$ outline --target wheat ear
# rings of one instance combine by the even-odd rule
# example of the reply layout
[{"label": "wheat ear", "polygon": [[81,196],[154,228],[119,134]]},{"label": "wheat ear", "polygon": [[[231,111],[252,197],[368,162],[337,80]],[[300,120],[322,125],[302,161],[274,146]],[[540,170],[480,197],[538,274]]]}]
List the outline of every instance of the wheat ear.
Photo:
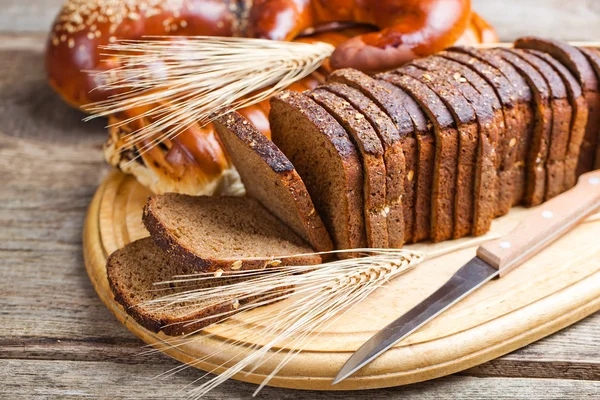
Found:
[{"label": "wheat ear", "polygon": [[[192,37],[164,38],[160,37],[136,41],[122,41],[102,47],[106,55],[121,67],[96,73],[96,81],[101,83],[95,90],[108,90],[117,93],[106,100],[88,105],[85,109],[92,114],[88,119],[114,114],[130,110],[136,110],[137,115],[119,122],[117,126],[128,124],[139,118],[146,118],[151,122],[127,135],[123,147],[128,147],[146,139],[152,139],[153,143],[174,137],[195,123],[205,124],[226,112],[261,102],[315,71],[334,50],[333,46],[320,42],[310,43],[277,41],[246,38],[200,36]],[[157,131],[162,134],[157,138]]]},{"label": "wheat ear", "polygon": [[[424,260],[424,254],[415,251],[391,249],[353,249],[348,251],[361,253],[366,256],[310,266],[276,266],[264,270],[239,272],[234,275],[245,277],[230,284],[231,274],[206,273],[194,275],[176,276],[171,281],[156,283],[157,287],[174,284],[193,284],[206,279],[228,280],[221,285],[188,290],[149,301],[140,305],[144,308],[179,311],[186,308],[197,310],[200,301],[204,308],[222,302],[225,297],[240,306],[234,311],[222,313],[224,317],[248,312],[276,300],[289,299],[278,309],[269,308],[220,325],[219,334],[223,338],[223,330],[243,331],[237,340],[227,340],[230,345],[243,344],[247,347],[251,337],[267,338],[264,344],[254,344],[250,346],[252,353],[238,361],[236,355],[224,363],[226,370],[188,393],[190,398],[200,398],[217,386],[239,373],[250,373],[281,352],[284,346],[292,350],[286,353],[276,367],[256,390],[255,395],[298,353],[322,331],[367,297],[374,291],[415,266]],[[162,348],[180,346],[194,340],[194,335],[190,335],[164,343]],[[192,365],[198,364],[218,353],[217,352],[198,359]],[[164,374],[167,376],[189,366],[180,366]],[[186,321],[186,324],[193,324],[202,320]],[[243,303],[243,299],[254,298],[251,302]],[[243,329],[249,324],[254,324],[251,329]]]}]

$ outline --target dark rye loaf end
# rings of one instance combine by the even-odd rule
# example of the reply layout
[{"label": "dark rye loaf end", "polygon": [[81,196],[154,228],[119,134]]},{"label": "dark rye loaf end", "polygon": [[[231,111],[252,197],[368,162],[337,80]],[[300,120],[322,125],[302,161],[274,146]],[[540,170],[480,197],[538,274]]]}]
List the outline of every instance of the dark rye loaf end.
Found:
[{"label": "dark rye loaf end", "polygon": [[386,193],[386,170],[383,155],[383,148],[380,140],[370,123],[366,120],[365,116],[353,107],[345,100],[326,90],[318,89],[305,93],[333,116],[346,131],[360,154],[362,163],[364,182],[363,187],[364,209],[365,228],[367,239],[367,246],[371,248],[388,248],[387,213],[389,209]]},{"label": "dark rye loaf end", "polygon": [[[531,90],[525,80],[513,66],[500,57],[489,52],[471,48],[458,46],[448,50],[455,58],[462,54],[469,56],[468,66],[479,72],[486,78],[487,82],[495,88],[502,103],[505,114],[506,140],[507,138],[509,152],[504,154],[508,156],[504,161],[504,169],[503,174],[508,174],[514,178],[513,190],[514,190],[513,206],[522,203],[525,194],[527,173],[526,166],[531,138],[533,132],[534,122]],[[512,163],[514,171],[510,172],[510,167]],[[464,62],[464,58],[459,58],[459,62]],[[501,178],[501,182],[506,180]]]},{"label": "dark rye loaf end", "polygon": [[[392,72],[406,74],[417,79],[431,88],[442,100],[453,116],[456,125],[458,129],[456,185],[455,194],[453,239],[463,237],[471,233],[473,228],[474,206],[474,188],[478,141],[478,127],[476,117],[472,107],[460,91],[445,78],[448,73],[445,66],[428,57],[411,63]],[[487,206],[489,210],[488,224],[491,223],[494,214],[495,202],[495,196]]]},{"label": "dark rye loaf end", "polygon": [[[404,241],[411,242],[414,223],[415,188],[414,173],[417,161],[416,157],[417,153],[416,142],[413,132],[413,125],[407,111],[397,97],[393,89],[398,88],[386,86],[384,82],[378,81],[359,71],[351,69],[341,69],[333,72],[328,78],[328,83],[336,83],[345,85],[359,91],[378,106],[391,120],[397,129],[404,160],[402,175],[403,192],[402,197],[402,206],[404,214]],[[395,149],[399,147],[394,145]]]},{"label": "dark rye loaf end", "polygon": [[316,211],[312,201],[304,183],[287,157],[266,137],[259,131],[243,116],[236,112],[232,112],[212,121],[221,140],[239,173],[248,195],[256,199],[272,213],[298,234],[318,252],[327,252],[333,250],[333,243],[319,215]]},{"label": "dark rye loaf end", "polygon": [[291,161],[302,178],[309,192],[317,210],[324,222],[332,238],[336,249],[363,248],[366,244],[363,213],[363,178],[361,162],[358,153],[343,127],[319,105],[307,96],[298,92],[286,91],[270,99],[271,111],[269,117],[273,141]]},{"label": "dark rye loaf end", "polygon": [[509,49],[494,49],[489,52],[502,58],[515,67],[527,82],[533,94],[534,114],[534,127],[529,147],[527,163],[527,176],[525,196],[523,201],[526,206],[533,206],[541,204],[544,200],[546,192],[546,163],[548,156],[549,144],[552,127],[551,93],[547,83],[543,77],[535,68]]},{"label": "dark rye loaf end", "polygon": [[526,37],[516,40],[514,44],[516,48],[531,49],[537,50],[547,53],[559,61],[573,73],[578,80],[582,87],[588,107],[588,121],[584,138],[580,151],[580,156],[578,161],[577,174],[578,176],[593,169],[596,149],[599,140],[598,138],[600,130],[600,81],[588,59],[580,50],[563,41],[533,37]]},{"label": "dark rye loaf end", "polygon": [[[165,335],[176,336],[192,333],[234,314],[239,307],[254,300],[255,296],[238,299],[223,297],[219,302],[210,304],[201,300],[193,303],[193,307],[174,309],[162,309],[151,307],[145,303],[159,298],[163,296],[185,291],[191,288],[185,284],[172,283],[167,286],[156,286],[155,283],[173,280],[173,276],[192,274],[202,272],[190,265],[178,263],[169,258],[150,238],[145,238],[130,243],[110,255],[106,266],[108,282],[116,301],[143,327],[153,332],[162,331]],[[203,288],[234,283],[244,278],[224,277],[217,279],[211,279],[195,282],[194,288]],[[157,290],[162,287],[166,290]]]},{"label": "dark rye loaf end", "polygon": [[321,256],[311,254],[314,250],[289,228],[266,209],[257,200],[247,197],[221,197],[191,196],[173,193],[150,196],[143,213],[143,221],[156,245],[166,253],[174,261],[203,272],[255,269],[260,269],[277,265],[312,265],[322,262]]},{"label": "dark rye loaf end", "polygon": [[588,106],[581,86],[575,76],[561,63],[548,54],[535,50],[528,49],[530,52],[550,64],[563,80],[566,86],[568,98],[572,108],[572,116],[570,128],[570,134],[565,163],[565,183],[564,190],[568,190],[577,184],[577,167],[581,145],[582,145],[588,119]]},{"label": "dark rye loaf end", "polygon": [[[401,248],[405,241],[405,227],[403,198],[405,170],[405,159],[399,132],[390,118],[372,101],[357,89],[340,83],[331,82],[319,87],[335,94],[349,103],[367,119],[380,138],[384,153],[384,159],[386,170],[386,203],[389,209],[387,220],[389,248]],[[414,207],[414,204],[406,204],[407,207]]]},{"label": "dark rye loaf end", "polygon": [[400,75],[393,73],[376,74],[376,78],[389,82],[401,88],[414,98],[428,116],[434,127],[436,139],[435,164],[433,170],[433,178],[429,185],[432,189],[431,196],[431,216],[430,237],[432,241],[437,242],[449,239],[453,236],[454,228],[454,204],[456,189],[458,139],[458,134],[453,117],[438,95],[425,84],[419,80],[407,75]]}]

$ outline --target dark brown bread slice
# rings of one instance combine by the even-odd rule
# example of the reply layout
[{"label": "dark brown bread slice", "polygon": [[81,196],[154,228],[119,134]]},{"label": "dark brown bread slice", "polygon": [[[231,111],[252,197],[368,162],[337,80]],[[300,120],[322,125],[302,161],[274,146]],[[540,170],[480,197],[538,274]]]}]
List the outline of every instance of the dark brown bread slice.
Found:
[{"label": "dark brown bread slice", "polygon": [[405,163],[404,172],[404,187],[403,200],[405,241],[411,241],[413,232],[412,228],[415,224],[413,211],[416,200],[416,182],[414,178],[416,173],[418,150],[412,120],[402,102],[398,101],[398,89],[392,85],[377,81],[362,72],[351,69],[340,69],[332,73],[328,78],[328,82],[344,84],[357,90],[374,102],[380,109],[386,113],[396,126],[399,135]]},{"label": "dark brown bread slice", "polygon": [[[461,93],[470,104],[476,116],[478,128],[478,135],[472,148],[465,148],[461,141],[461,154],[470,162],[458,167],[465,169],[465,175],[471,174],[474,178],[467,182],[462,190],[466,193],[472,193],[473,204],[472,230],[455,236],[460,237],[470,233],[477,236],[489,232],[495,204],[497,215],[500,202],[496,198],[501,194],[498,190],[498,172],[500,168],[500,161],[495,151],[504,130],[504,119],[500,103],[493,90],[480,76],[465,66],[452,60],[436,56],[430,56],[428,63],[415,62],[433,71],[437,71],[452,85]],[[509,209],[512,202],[512,193],[505,197],[505,207]],[[509,184],[504,187],[510,188]]]},{"label": "dark brown bread slice", "polygon": [[545,61],[525,50],[519,49],[511,50],[533,66],[544,78],[550,91],[550,103],[552,110],[552,127],[548,149],[548,156],[546,165],[547,171],[545,200],[548,200],[562,193],[564,185],[565,167],[565,161],[570,133],[570,123],[572,115],[572,109],[567,97],[567,93],[565,85],[559,74]]},{"label": "dark brown bread slice", "polygon": [[[523,108],[528,106],[526,102],[518,97],[512,85],[499,69],[468,54],[454,51],[443,51],[435,55],[462,66],[461,74],[477,89],[492,106],[496,118],[500,118],[501,113],[504,127],[501,137],[496,161],[499,165],[498,174],[498,210],[499,216],[507,213],[509,208],[519,202],[522,195],[524,185],[523,174],[519,174],[519,168],[516,161],[518,144],[527,135],[528,123],[523,118]],[[499,125],[495,122],[491,127]]]},{"label": "dark brown bread slice", "polygon": [[362,186],[363,182],[362,168],[358,152],[342,126],[320,106],[307,96],[298,92],[286,91],[271,99],[271,111],[269,117],[273,141],[290,160],[304,181],[317,210],[321,216],[333,240],[335,249],[344,249],[361,248],[366,246],[366,236],[364,227]]},{"label": "dark brown bread slice", "polygon": [[563,190],[567,190],[575,186],[577,179],[577,167],[581,145],[584,137],[588,118],[588,109],[586,100],[581,86],[573,74],[561,63],[548,54],[535,50],[528,49],[530,52],[541,58],[549,64],[562,78],[566,86],[568,98],[572,108],[572,117],[570,125],[570,134],[565,163],[565,185]]},{"label": "dark brown bread slice", "polygon": [[[442,100],[452,114],[458,129],[456,187],[455,197],[453,238],[463,237],[473,232],[473,219],[479,220],[481,215],[475,213],[474,189],[475,185],[475,172],[478,168],[477,163],[477,151],[479,144],[479,128],[474,110],[463,94],[446,79],[448,72],[443,62],[429,57],[413,62],[393,72],[409,75],[428,85]],[[483,197],[483,203],[479,205],[478,210],[485,210],[486,219],[485,223],[489,229],[496,205],[496,197]],[[491,152],[486,155],[493,157],[491,163],[493,167],[495,160],[495,153]],[[486,199],[491,201],[485,203]]]},{"label": "dark brown bread slice", "polygon": [[220,138],[238,171],[244,184],[248,195],[260,201],[267,209],[291,228],[314,248],[317,252],[327,252],[333,250],[333,245],[330,237],[319,215],[316,211],[306,187],[292,164],[282,152],[266,137],[259,131],[243,116],[236,112],[232,112],[213,121]]},{"label": "dark brown bread slice", "polygon": [[544,200],[546,192],[546,163],[548,156],[549,144],[552,127],[551,93],[547,83],[543,77],[532,65],[528,63],[510,49],[493,49],[488,51],[503,58],[517,69],[526,80],[534,96],[534,101],[535,107],[534,112],[535,120],[532,138],[529,144],[529,152],[527,164],[527,181],[524,204],[528,206],[533,206],[541,204]]},{"label": "dark brown bread slice", "polygon": [[[488,52],[467,47],[453,47],[449,51],[454,54],[464,54],[473,58],[469,60],[469,66],[483,73],[489,83],[494,86],[502,102],[505,113],[506,138],[509,142],[502,147],[512,149],[504,163],[505,169],[512,163],[514,171],[506,170],[501,174],[500,181],[506,182],[505,174],[512,176],[514,180],[514,196],[512,206],[522,203],[525,194],[527,173],[526,166],[531,138],[533,133],[534,121],[532,99],[532,94],[528,84],[518,71],[509,63],[500,57]],[[511,86],[512,91],[505,85],[504,80]],[[511,113],[506,110],[516,109]]]},{"label": "dark brown bread slice", "polygon": [[[192,288],[184,284],[172,283],[163,290],[159,290],[155,283],[172,280],[175,275],[193,274],[201,272],[190,265],[181,264],[172,260],[148,237],[130,243],[110,255],[106,264],[108,282],[116,301],[124,307],[127,313],[141,325],[153,332],[162,331],[165,335],[176,336],[195,332],[210,324],[215,323],[236,312],[239,307],[255,299],[255,296],[238,299],[224,297],[216,304],[199,300],[190,307],[175,309],[159,309],[143,303],[165,296],[192,289],[206,288],[233,283],[244,278],[226,277],[196,281]],[[186,302],[186,307],[193,304]]]},{"label": "dark brown bread slice", "polygon": [[588,59],[580,50],[563,41],[533,37],[525,37],[517,40],[514,44],[516,48],[522,48],[538,50],[549,54],[560,62],[572,72],[582,86],[588,107],[588,121],[584,138],[580,151],[580,157],[578,162],[577,173],[578,176],[593,169],[596,147],[600,130],[600,81]]},{"label": "dark brown bread slice", "polygon": [[[261,269],[274,264],[264,258],[282,257],[276,265],[311,265],[321,262],[321,256],[312,255],[313,249],[282,222],[273,215],[256,200],[248,197],[219,197],[191,196],[173,193],[150,196],[144,209],[143,221],[153,240],[172,260],[204,272],[252,269]],[[251,258],[262,258],[262,260],[255,260]]]},{"label": "dark brown bread slice", "polygon": [[436,242],[451,238],[454,230],[454,204],[456,189],[458,134],[452,115],[438,95],[425,84],[418,80],[407,75],[400,75],[393,73],[376,74],[376,78],[389,82],[400,87],[414,98],[428,115],[434,126],[436,138],[435,165],[432,183],[430,239]]},{"label": "dark brown bread slice", "polygon": [[364,181],[363,189],[365,226],[368,248],[388,248],[387,213],[389,207],[386,203],[386,170],[383,155],[383,149],[380,139],[364,115],[354,108],[345,100],[326,90],[318,89],[305,93],[334,117],[346,131],[361,155]]},{"label": "dark brown bread slice", "polygon": [[389,248],[401,248],[405,242],[405,225],[404,206],[413,211],[414,203],[406,203],[403,198],[405,173],[405,158],[400,135],[397,128],[388,115],[372,101],[360,91],[347,85],[334,82],[330,82],[319,87],[333,93],[348,102],[366,118],[377,133],[383,146],[386,171],[386,194],[389,210],[387,220]]},{"label": "dark brown bread slice", "polygon": [[[585,56],[593,67],[595,73],[597,78],[600,86],[600,54],[597,49],[585,48],[578,48]],[[595,145],[596,149],[594,165],[593,169],[600,169],[600,135],[600,129],[596,138],[596,143]]]}]

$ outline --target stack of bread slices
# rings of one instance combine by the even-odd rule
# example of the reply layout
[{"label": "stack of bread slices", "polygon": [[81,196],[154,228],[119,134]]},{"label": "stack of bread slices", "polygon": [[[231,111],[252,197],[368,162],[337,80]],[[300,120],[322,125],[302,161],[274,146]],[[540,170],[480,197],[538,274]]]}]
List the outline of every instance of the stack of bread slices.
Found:
[{"label": "stack of bread slices", "polygon": [[[488,232],[493,218],[506,214],[514,205],[535,206],[575,186],[578,175],[600,166],[600,53],[595,49],[577,48],[558,41],[535,38],[517,39],[513,48],[478,49],[457,47],[412,62],[395,70],[371,76],[349,69],[335,71],[316,89],[302,93],[286,91],[271,99],[270,118],[272,143],[236,111],[217,119],[216,128],[247,189],[247,198],[198,197],[170,194],[150,197],[143,218],[152,238],[135,242],[111,255],[106,269],[115,296],[144,327],[172,334],[187,333],[216,319],[203,318],[237,306],[232,299],[223,299],[223,304],[178,315],[165,315],[136,305],[158,294],[146,290],[156,281],[167,280],[174,275],[205,271],[222,272],[290,264],[315,264],[328,260],[309,253],[358,248],[400,248],[406,243],[428,240],[435,242]],[[203,322],[192,324],[183,322],[198,319],[201,314]]]}]

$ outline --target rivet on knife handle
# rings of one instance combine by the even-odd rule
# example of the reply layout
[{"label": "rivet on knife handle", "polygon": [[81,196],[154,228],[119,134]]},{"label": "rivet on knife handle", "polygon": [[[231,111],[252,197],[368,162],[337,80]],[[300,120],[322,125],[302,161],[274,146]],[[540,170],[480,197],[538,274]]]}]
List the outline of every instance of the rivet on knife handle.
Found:
[{"label": "rivet on knife handle", "polygon": [[503,237],[483,245],[477,251],[477,255],[492,266],[499,269],[501,277],[530,258],[542,249],[558,238],[600,207],[600,170],[582,175],[575,187],[539,206],[529,215],[512,231]]}]

